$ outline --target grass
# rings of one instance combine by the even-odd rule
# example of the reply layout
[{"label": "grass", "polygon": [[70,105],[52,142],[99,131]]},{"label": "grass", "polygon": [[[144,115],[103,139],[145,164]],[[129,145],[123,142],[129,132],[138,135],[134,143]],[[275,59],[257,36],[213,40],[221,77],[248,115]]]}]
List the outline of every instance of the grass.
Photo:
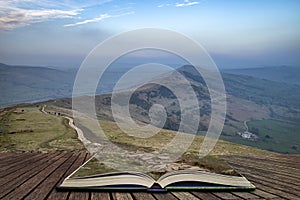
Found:
[{"label": "grass", "polygon": [[[0,119],[1,123],[0,130],[1,131],[0,136],[1,151],[75,151],[85,149],[78,139],[75,131],[69,127],[67,119],[57,116],[51,115],[47,115],[39,111],[38,107],[30,105],[24,105],[21,107],[12,107],[12,109],[8,111],[0,112]],[[160,149],[169,143],[175,136],[177,132],[169,130],[163,130],[151,137],[147,138],[140,138],[128,135],[118,128],[118,127],[115,123],[110,121],[100,120],[99,122],[106,135],[109,140],[117,145],[121,148],[131,151],[138,151],[151,152]],[[268,155],[273,153],[262,150],[221,140],[219,140],[211,153],[213,155],[259,155],[263,154]],[[194,137],[193,144],[189,147],[188,151],[193,154],[197,154],[203,141],[204,137],[200,135]],[[184,138],[193,137],[191,134],[185,134]],[[133,130],[137,132],[144,131],[148,131],[145,129]],[[65,110],[54,110],[57,111],[65,112]]]},{"label": "grass", "polygon": [[207,169],[211,172],[227,175],[233,175],[238,176],[239,174],[230,166],[224,161],[221,159],[220,159],[218,155],[209,155],[204,157],[200,159],[199,158],[197,155],[186,153],[181,158],[181,162],[188,164],[192,166],[196,166]]},{"label": "grass", "polygon": [[259,137],[258,141],[250,141],[237,136],[223,135],[222,134],[221,139],[245,145],[267,150],[269,151],[281,153],[300,153],[300,139],[299,135],[300,131],[300,124],[295,122],[286,121],[271,119],[266,119],[262,120],[253,120],[248,122],[249,131],[255,133]]},{"label": "grass", "polygon": [[0,144],[1,144],[0,149],[2,151],[39,151],[43,152],[54,151],[72,151],[83,150],[84,148],[80,141],[77,138],[77,133],[73,129],[69,127],[67,119],[60,117],[51,115],[47,115],[39,111],[38,107],[27,106],[29,107],[24,107],[14,108],[11,110],[6,112],[0,116],[1,125]]},{"label": "grass", "polygon": [[[171,141],[175,136],[177,132],[169,130],[162,129],[159,133],[151,137],[147,138],[139,138],[128,135],[120,130],[114,122],[101,120],[99,122],[106,135],[106,137],[120,147],[127,150],[134,151],[139,150],[146,151],[152,151],[157,150],[163,147]],[[260,155],[264,154],[265,155],[269,155],[273,153],[259,149],[222,140],[218,140],[218,141],[211,153],[211,155]],[[194,137],[194,138],[193,142],[189,148],[188,151],[193,154],[198,154],[199,150],[204,138],[203,136],[198,135]],[[194,136],[190,134],[186,134],[185,137],[192,137]],[[135,131],[141,131],[140,129]]]},{"label": "grass", "polygon": [[270,119],[264,120],[256,120],[248,122],[249,130],[254,127],[258,129],[258,135],[260,138],[257,145],[259,147],[263,146],[266,149],[273,151],[277,151],[285,153],[300,153],[300,123],[278,120]]},{"label": "grass", "polygon": [[117,172],[117,170],[110,168],[104,164],[100,162],[94,157],[82,167],[76,173],[72,175],[72,178],[76,178],[80,177],[91,176],[98,174],[113,172]]}]

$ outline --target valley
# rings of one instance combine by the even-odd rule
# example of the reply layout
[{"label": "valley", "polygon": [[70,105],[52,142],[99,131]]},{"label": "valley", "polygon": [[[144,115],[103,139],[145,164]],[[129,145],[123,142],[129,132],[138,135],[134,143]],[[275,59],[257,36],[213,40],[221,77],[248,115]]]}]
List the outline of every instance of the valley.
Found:
[{"label": "valley", "polygon": [[[300,119],[300,86],[292,84],[257,78],[252,76],[246,75],[229,74],[228,72],[222,72],[223,79],[227,95],[227,113],[224,127],[221,135],[221,139],[240,144],[243,144],[272,151],[284,153],[299,153],[300,149],[299,128],[298,123]],[[70,98],[62,98],[71,95],[73,81],[76,71],[61,71],[54,69],[32,68],[28,72],[26,67],[16,67],[1,64],[0,69],[0,78],[3,84],[1,85],[4,96],[0,97],[3,106],[9,103],[14,103],[30,101],[40,101],[37,99],[56,99],[45,101],[44,103],[50,106],[68,109],[72,107]],[[150,123],[148,113],[152,105],[157,104],[163,105],[166,109],[167,117],[164,129],[177,131],[178,129],[181,117],[179,102],[171,91],[166,87],[155,84],[148,84],[136,88],[130,99],[130,113],[132,118],[137,122],[146,124]],[[193,113],[200,116],[198,134],[204,136],[209,123],[211,110],[209,93],[202,77],[197,73],[193,67],[188,65],[176,69],[180,74],[184,75],[191,85],[197,96],[200,106],[200,113]],[[106,92],[111,90],[113,86],[113,81],[111,80],[100,87],[105,88],[106,94],[100,94],[96,96],[95,103],[97,116],[99,120],[114,122],[111,110],[111,95]],[[240,133],[246,132],[245,122],[246,120],[249,127],[248,131],[254,134],[257,139],[252,140],[242,137]],[[163,79],[167,82],[175,82],[176,78],[176,73],[171,73]],[[39,74],[40,78],[36,79],[31,78],[30,74],[34,75]],[[121,76],[116,72],[114,72],[115,78]],[[180,87],[180,82],[175,83]]]},{"label": "valley", "polygon": [[[63,109],[56,107],[47,106],[45,109],[46,114],[42,112],[43,104],[27,104],[9,108],[4,111],[2,110],[0,118],[1,122],[1,131],[0,144],[2,152],[17,152],[38,151],[42,152],[63,151],[86,151],[78,137],[76,131],[68,125],[68,120],[63,117],[70,115],[70,110]],[[128,151],[139,152],[151,152],[160,148],[171,140],[175,136],[176,132],[169,130],[163,129],[156,135],[146,139],[129,136],[126,133],[122,132],[114,122],[105,120],[98,120],[105,132],[107,138],[112,142],[123,149]],[[274,155],[274,153],[254,148],[225,141],[220,139],[210,155]],[[199,151],[199,147],[203,141],[203,136],[196,136],[191,146],[188,151],[193,154],[195,154]],[[190,137],[188,133],[185,137]]]}]

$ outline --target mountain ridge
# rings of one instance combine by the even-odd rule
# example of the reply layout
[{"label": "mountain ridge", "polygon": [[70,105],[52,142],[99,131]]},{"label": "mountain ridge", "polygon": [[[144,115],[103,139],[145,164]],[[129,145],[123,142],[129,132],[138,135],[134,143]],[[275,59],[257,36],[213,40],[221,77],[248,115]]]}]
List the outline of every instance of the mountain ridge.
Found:
[{"label": "mountain ridge", "polygon": [[[296,152],[300,151],[300,147],[297,142],[299,138],[296,135],[300,129],[297,125],[300,119],[300,86],[260,79],[250,76],[229,74],[223,72],[222,74],[227,94],[227,106],[228,110],[221,138],[232,142],[254,146],[258,146],[267,150],[285,152]],[[6,104],[19,103],[26,101],[40,100],[41,101],[50,100],[47,104],[67,108],[71,108],[71,101],[72,87],[75,73],[72,74],[51,69],[50,71],[39,68],[30,69],[26,71],[27,67],[20,67],[21,71],[15,70],[4,70],[0,68],[1,89],[2,93],[0,103],[6,102]],[[148,84],[140,87],[134,92],[130,100],[130,113],[133,119],[143,123],[150,123],[149,118],[149,109],[155,104],[161,104],[166,108],[167,114],[167,119],[164,128],[172,130],[177,130],[179,126],[181,113],[180,114],[179,103],[173,93],[166,88],[161,86]],[[205,134],[209,123],[210,115],[210,103],[209,94],[204,81],[200,74],[196,73],[192,66],[184,66],[176,70],[181,73],[190,83],[199,100],[200,110],[199,134]],[[110,94],[104,95],[97,95],[95,103],[97,115],[99,119],[114,120],[111,113],[110,106]],[[246,130],[244,122],[248,120],[249,131],[257,135],[259,139],[256,141],[251,141],[241,137]],[[176,79],[175,73],[171,73],[169,77],[163,79],[168,82],[174,83]],[[177,87],[180,88],[179,82]],[[286,137],[282,137],[284,133]],[[40,72],[44,74],[37,74]]]},{"label": "mountain ridge", "polygon": [[274,66],[272,67],[263,67],[247,68],[243,68],[231,69],[223,70],[223,72],[225,72],[238,75],[246,75],[258,78],[265,79],[273,81],[281,82],[291,84],[295,84],[300,85],[300,67],[288,66]]}]

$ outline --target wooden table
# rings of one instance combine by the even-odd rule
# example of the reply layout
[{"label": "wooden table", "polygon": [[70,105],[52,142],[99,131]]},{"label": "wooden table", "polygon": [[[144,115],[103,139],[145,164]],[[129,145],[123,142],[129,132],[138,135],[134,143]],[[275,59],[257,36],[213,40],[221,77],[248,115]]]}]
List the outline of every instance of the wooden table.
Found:
[{"label": "wooden table", "polygon": [[256,190],[248,192],[172,192],[160,193],[138,192],[123,193],[119,192],[62,192],[56,191],[56,185],[60,183],[63,179],[84,162],[90,155],[86,153],[55,152],[53,153],[0,153],[0,199],[57,199],[61,200],[66,199],[104,199],[120,199],[125,200],[140,199],[144,200],[153,199],[164,199],[162,200],[172,199],[232,199],[300,199],[300,155],[283,155],[264,158],[260,157],[222,156],[225,160],[257,186]]}]

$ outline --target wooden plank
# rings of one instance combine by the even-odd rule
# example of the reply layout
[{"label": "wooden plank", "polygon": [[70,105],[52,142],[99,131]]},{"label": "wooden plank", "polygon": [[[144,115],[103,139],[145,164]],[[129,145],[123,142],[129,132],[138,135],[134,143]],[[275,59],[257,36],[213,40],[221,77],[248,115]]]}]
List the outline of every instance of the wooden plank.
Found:
[{"label": "wooden plank", "polygon": [[117,192],[113,192],[112,195],[113,199],[116,200],[133,200],[133,198],[130,193]]},{"label": "wooden plank", "polygon": [[59,181],[61,177],[65,175],[67,171],[74,162],[75,162],[79,155],[73,154],[72,155],[69,159],[68,159],[61,165],[57,168],[40,184],[32,191],[31,192],[25,199],[31,200],[32,199],[45,199],[48,194],[53,190],[55,190],[57,182]]},{"label": "wooden plank", "polygon": [[267,181],[267,179],[258,178],[251,175],[247,174],[246,178],[250,180],[251,181],[255,181],[257,183],[263,184],[263,185],[271,187],[275,189],[290,193],[295,195],[299,196],[299,200],[300,198],[300,192],[298,188],[296,189],[291,188],[289,185],[285,185],[277,183],[275,183],[271,181]]},{"label": "wooden plank", "polygon": [[266,175],[271,175],[269,176],[276,174],[278,176],[283,176],[287,179],[294,180],[295,182],[299,179],[294,176],[290,173],[286,171],[280,171],[282,172],[271,170],[273,169],[267,169],[260,166],[264,166],[257,163],[257,166],[254,166],[246,165],[246,163],[239,162],[233,161],[227,161],[228,163],[229,164],[235,168],[236,167],[241,167],[242,169],[246,169],[260,171],[264,173]]},{"label": "wooden plank", "polygon": [[271,170],[273,172],[285,173],[289,171],[293,171],[294,172],[296,176],[300,178],[300,169],[292,167],[285,166],[281,166],[277,164],[264,162],[259,163],[255,161],[248,159],[247,160],[243,159],[234,158],[229,161],[236,163],[243,164],[247,164],[247,166],[254,167],[263,166],[264,169]]},{"label": "wooden plank", "polygon": [[286,183],[292,186],[298,187],[300,186],[299,179],[295,178],[290,177],[292,176],[287,176],[280,174],[276,173],[272,173],[268,171],[262,169],[258,169],[253,167],[252,168],[244,166],[242,166],[238,164],[234,164],[230,163],[235,169],[239,171],[243,174],[259,175],[260,176],[267,178],[271,180],[279,181],[285,183]]},{"label": "wooden plank", "polygon": [[282,160],[282,159],[286,159],[292,161],[294,161],[300,163],[300,155],[298,154],[280,154],[275,157],[277,157]]},{"label": "wooden plank", "polygon": [[47,156],[47,154],[43,154],[41,153],[39,154],[33,155],[26,159],[19,159],[21,160],[16,159],[16,162],[12,164],[5,167],[0,168],[0,177],[4,177],[10,175],[12,173],[18,172],[21,169],[29,165],[31,165],[41,159],[42,159]]},{"label": "wooden plank", "polygon": [[150,193],[148,192],[132,192],[132,194],[134,198],[134,199],[139,200],[155,200],[154,196]]},{"label": "wooden plank", "polygon": [[15,163],[17,159],[18,160],[27,160],[25,159],[30,158],[30,153],[16,153],[16,155],[11,156],[6,159],[0,163],[0,167],[7,166]]},{"label": "wooden plank", "polygon": [[292,170],[293,171],[285,171],[279,170],[281,171],[274,169],[270,168],[266,168],[265,169],[264,164],[260,163],[256,163],[256,165],[249,165],[246,161],[242,162],[237,162],[239,161],[231,160],[233,161],[228,161],[227,160],[228,164],[235,166],[240,167],[247,170],[257,170],[261,171],[266,174],[274,174],[279,175],[293,179],[297,179],[292,175],[295,175],[296,172]]},{"label": "wooden plank", "polygon": [[185,192],[173,192],[171,193],[179,199],[188,200],[198,200],[199,198],[192,194],[193,193]]},{"label": "wooden plank", "polygon": [[[57,184],[63,183],[61,182],[70,174],[86,161],[88,158],[88,154],[86,153],[81,153],[77,159],[69,168],[65,175],[63,175]],[[67,199],[69,192],[67,191],[58,191],[55,189],[53,189],[47,198],[47,199],[51,199],[60,200]]]},{"label": "wooden plank", "polygon": [[[279,174],[283,174],[287,176],[290,176],[288,172],[288,168],[284,169],[286,168],[284,167],[281,169],[272,165],[271,166],[264,163],[252,162],[248,162],[248,160],[244,160],[230,159],[232,160],[227,160],[228,163],[233,163],[249,167],[254,168],[262,169],[269,172],[274,172]],[[296,170],[290,169],[290,171],[294,171]],[[299,173],[298,174],[299,176]]]},{"label": "wooden plank", "polygon": [[41,171],[33,177],[17,187],[14,191],[5,196],[4,199],[20,199],[24,198],[28,194],[37,186],[42,182],[57,168],[68,159],[73,155],[70,153],[62,153],[63,156],[56,161],[51,163],[47,168]]},{"label": "wooden plank", "polygon": [[254,181],[252,181],[256,186],[258,188],[261,190],[265,191],[265,192],[273,194],[283,199],[298,200],[299,200],[299,197],[293,194],[292,194],[288,191],[282,191],[275,188],[264,185]]},{"label": "wooden plank", "polygon": [[224,155],[221,157],[225,160],[229,160],[238,159],[238,158],[244,160],[253,159],[251,160],[255,159],[260,158],[261,160],[257,162],[270,162],[274,161],[272,162],[279,161],[283,163],[283,164],[285,163],[290,164],[290,160],[284,159],[284,158],[265,156],[259,156],[261,157],[255,156],[246,156],[230,155]]},{"label": "wooden plank", "polygon": [[[275,187],[277,189],[285,191],[290,191],[290,193],[294,193],[297,195],[299,195],[299,187],[295,186],[294,184],[299,182],[298,179],[294,179],[294,181],[291,181],[288,183],[284,181],[292,178],[288,177],[279,177],[277,181],[274,180],[274,177],[278,176],[278,175],[269,171],[266,172],[266,170],[261,173],[257,175],[253,175],[254,172],[255,174],[259,173],[259,170],[254,167],[252,167],[245,173],[244,171],[244,174],[247,174],[248,179],[250,178],[255,181],[271,187]],[[247,171],[244,169],[248,167],[244,166],[239,166],[241,170]],[[236,165],[231,163],[230,164],[236,167]],[[260,163],[257,163],[257,165],[260,165]],[[247,165],[245,164],[240,164],[243,165]],[[281,182],[280,180],[281,178]]]},{"label": "wooden plank", "polygon": [[[283,156],[269,157],[260,157],[254,156],[256,157],[251,156],[250,158],[249,156],[245,158],[254,160],[258,162],[265,162],[278,164],[283,165],[291,165],[297,167],[295,168],[299,168],[300,161],[300,157],[299,156],[295,157],[292,155],[288,155],[288,157]],[[244,159],[245,157],[237,156]]]},{"label": "wooden plank", "polygon": [[8,158],[9,157],[10,157],[16,153],[13,152],[0,152],[0,163],[2,163],[2,161]]},{"label": "wooden plank", "polygon": [[240,197],[236,196],[231,193],[227,192],[213,192],[213,194],[221,198],[222,199],[227,200],[240,199]]},{"label": "wooden plank", "polygon": [[[15,174],[19,176],[17,176],[13,179],[0,187],[0,198],[2,198],[6,195],[25,182],[29,179],[33,177],[44,169],[49,166],[49,160],[43,159],[45,160],[41,160],[36,163],[34,163],[30,166],[28,166],[20,171],[21,174]],[[55,161],[62,157],[62,155],[60,154],[52,154],[48,156],[45,156],[50,159],[54,162]],[[27,173],[23,173],[24,170]]]},{"label": "wooden plank", "polygon": [[91,200],[110,200],[110,194],[107,192],[91,192]]},{"label": "wooden plank", "polygon": [[251,193],[261,197],[265,199],[268,199],[281,198],[275,195],[264,191],[259,189],[254,189],[256,190],[249,192]]},{"label": "wooden plank", "polygon": [[300,155],[298,154],[279,154],[275,157],[286,157],[291,158],[289,157],[299,158],[300,160]]},{"label": "wooden plank", "polygon": [[71,192],[68,198],[70,200],[89,200],[89,193],[87,192]]},{"label": "wooden plank", "polygon": [[260,197],[254,194],[247,192],[232,192],[232,194],[241,198],[246,199],[254,199],[252,200],[257,199],[261,199]]},{"label": "wooden plank", "polygon": [[[16,152],[10,152],[6,153],[1,153],[6,156],[2,156],[4,157],[3,160],[0,161],[3,161],[4,160],[8,161],[12,159],[14,159],[20,156],[23,156],[29,152],[25,153],[24,151],[24,153]],[[4,154],[6,154],[10,155],[8,156]],[[3,164],[1,163],[0,163],[1,166]]]},{"label": "wooden plank", "polygon": [[175,196],[168,192],[164,192],[160,193],[153,193],[153,196],[158,200],[172,200],[176,199],[177,200],[177,198]]},{"label": "wooden plank", "polygon": [[[300,172],[300,166],[299,168],[300,163],[296,163],[296,161],[294,160],[290,160],[290,162],[282,162],[279,160],[270,160],[258,158],[250,157],[246,160],[249,162],[250,161],[253,163],[260,163],[271,167],[272,168],[279,168],[285,170],[285,169],[289,170],[293,170],[295,171]],[[242,158],[236,158],[238,159],[245,160]]]},{"label": "wooden plank", "polygon": [[[35,164],[38,163],[42,163],[44,162],[43,158],[44,158],[48,155],[46,154],[42,154],[40,155],[42,156],[35,160],[30,160],[30,162],[26,165],[24,166],[20,164],[21,165],[14,167],[16,168],[10,169],[6,169],[8,170],[4,171],[1,173],[2,175],[0,179],[0,186],[1,186],[10,182],[14,180],[20,176],[24,173],[25,173],[36,167]],[[7,172],[7,174],[4,173]]]},{"label": "wooden plank", "polygon": [[[298,190],[300,186],[299,182],[293,182],[293,180],[290,180],[284,177],[279,177],[275,175],[264,175],[264,173],[259,173],[255,170],[246,170],[248,171],[243,171],[243,175],[247,177],[252,177],[252,179],[258,180],[269,183],[278,185],[283,187],[288,188],[291,190]],[[297,183],[299,184],[297,185],[296,185]],[[299,193],[300,195],[300,192]]]},{"label": "wooden plank", "polygon": [[[13,166],[17,163],[25,162],[26,160],[31,158],[37,156],[41,155],[43,153],[24,153],[24,155],[23,156],[19,155],[21,156],[14,156],[13,154],[7,158],[0,161],[0,168],[1,170],[5,170],[5,169]],[[11,162],[7,162],[8,158],[10,161]]]},{"label": "wooden plank", "polygon": [[197,197],[200,199],[205,200],[219,200],[222,199],[216,196],[211,193],[205,192],[190,192],[192,193]]},{"label": "wooden plank", "polygon": [[[25,197],[28,199],[40,199],[48,197],[51,199],[112,199],[136,199],[199,199],[257,199],[261,198],[270,199],[300,199],[300,195],[298,187],[294,187],[299,184],[299,180],[294,176],[293,172],[284,171],[284,166],[281,165],[282,170],[272,171],[271,166],[264,170],[264,161],[258,161],[259,159],[246,158],[242,163],[242,159],[231,159],[229,163],[236,167],[252,182],[259,188],[250,192],[215,192],[211,193],[203,192],[190,192],[154,193],[141,192],[127,193],[116,192],[111,195],[107,192],[57,192],[54,188],[56,184],[62,181],[65,177],[79,166],[86,158],[81,155],[77,157],[74,153],[70,154],[68,159],[67,154],[63,153],[55,156],[55,154],[45,154],[47,156],[30,156],[32,153],[26,153],[25,157],[19,154],[15,158],[13,154],[0,155],[0,162],[2,155],[3,160],[0,163],[7,171],[13,170],[4,166],[5,158],[10,155],[10,161],[11,165],[19,169],[14,172],[4,176],[10,178],[6,182],[0,179],[4,183],[0,189],[0,198],[7,199],[18,199]],[[20,163],[25,164],[25,167],[18,167]],[[248,159],[252,167],[247,166]],[[27,157],[27,161],[22,160]],[[50,159],[46,160],[49,155]],[[286,157],[287,162],[290,160]],[[256,164],[253,160],[257,160]],[[288,178],[285,174],[289,174]],[[48,196],[49,190],[51,192]]]}]

